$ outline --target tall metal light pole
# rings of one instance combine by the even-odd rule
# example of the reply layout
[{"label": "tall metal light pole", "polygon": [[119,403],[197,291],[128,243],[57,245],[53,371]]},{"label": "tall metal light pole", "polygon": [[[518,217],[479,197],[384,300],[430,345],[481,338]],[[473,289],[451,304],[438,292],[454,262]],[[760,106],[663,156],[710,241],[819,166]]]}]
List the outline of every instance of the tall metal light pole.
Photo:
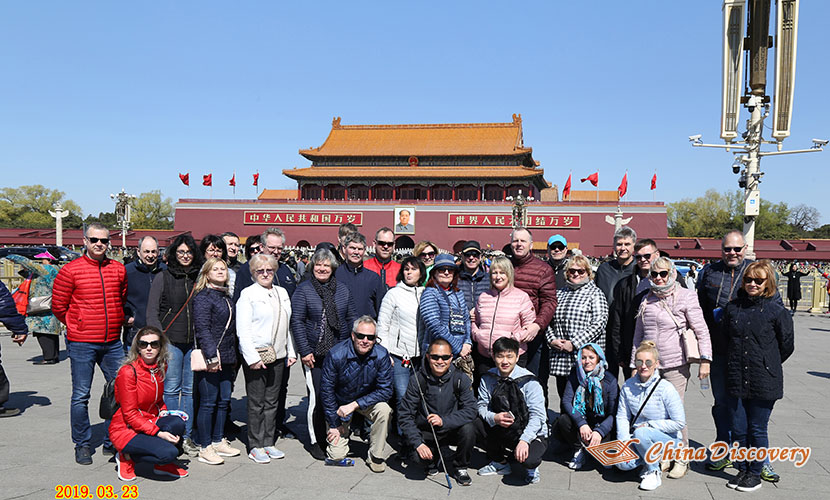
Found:
[{"label": "tall metal light pole", "polygon": [[111,199],[116,200],[116,207],[115,212],[121,229],[122,243],[122,250],[126,250],[126,234],[129,229],[131,221],[131,212],[130,201],[136,198],[136,195],[128,194],[122,187],[122,191],[116,195],[112,194],[110,195]]},{"label": "tall metal light pole", "polygon": [[[760,212],[760,192],[759,185],[764,174],[760,169],[761,157],[822,151],[829,141],[813,139],[813,148],[784,151],[782,141],[790,135],[795,70],[799,0],[776,0],[775,59],[775,91],[772,141],[763,140],[764,119],[770,114],[770,98],[766,93],[767,49],[771,46],[772,38],[769,34],[770,0],[724,0],[723,5],[723,58],[721,136],[726,144],[704,144],[700,134],[688,137],[694,147],[724,148],[736,156],[732,165],[733,173],[740,174],[739,186],[745,190],[744,207],[744,237],[747,245],[746,257],[754,259],[755,221]],[[746,123],[746,130],[742,135],[743,141],[736,141],[741,103],[751,115]],[[761,151],[761,144],[776,144],[776,151]],[[749,68],[744,75],[744,51],[749,52]],[[744,24],[747,7],[749,20],[745,37]],[[741,96],[741,82],[745,84]]]},{"label": "tall metal light pole", "polygon": [[513,201],[512,216],[512,225],[513,229],[523,228],[526,227],[527,217],[527,202],[536,200],[533,196],[524,197],[521,190],[519,190],[518,195],[514,198],[512,195],[505,198],[506,201]]}]

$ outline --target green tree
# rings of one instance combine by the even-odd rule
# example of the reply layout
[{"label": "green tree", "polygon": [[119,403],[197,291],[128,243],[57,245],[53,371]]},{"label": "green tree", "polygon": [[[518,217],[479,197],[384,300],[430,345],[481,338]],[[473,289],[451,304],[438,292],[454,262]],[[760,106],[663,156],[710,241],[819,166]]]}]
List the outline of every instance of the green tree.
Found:
[{"label": "green tree", "polygon": [[701,197],[694,199],[687,198],[667,205],[668,232],[670,236],[685,237],[719,238],[728,231],[737,227],[735,217],[742,199],[737,192],[720,193],[711,188]]},{"label": "green tree", "polygon": [[99,212],[98,216],[94,216],[90,214],[83,220],[84,224],[88,225],[92,223],[98,223],[102,224],[110,229],[119,229],[116,214],[113,212]]},{"label": "green tree", "polygon": [[132,209],[132,222],[131,226],[136,229],[172,229],[174,213],[173,203],[171,198],[163,198],[161,191],[157,190],[142,193],[131,203]]},{"label": "green tree", "polygon": [[15,228],[53,228],[56,221],[48,214],[59,201],[63,208],[69,211],[70,215],[64,221],[65,227],[73,227],[71,223],[79,219],[82,212],[80,206],[73,201],[65,198],[64,192],[47,188],[41,185],[29,185],[16,188],[0,188],[0,227]]}]

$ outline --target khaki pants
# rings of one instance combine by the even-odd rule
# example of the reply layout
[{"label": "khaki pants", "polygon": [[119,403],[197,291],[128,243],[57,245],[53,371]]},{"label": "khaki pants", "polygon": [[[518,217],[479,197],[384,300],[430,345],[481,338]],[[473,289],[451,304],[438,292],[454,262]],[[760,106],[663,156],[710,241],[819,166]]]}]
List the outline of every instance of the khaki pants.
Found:
[{"label": "khaki pants", "polygon": [[[384,449],[388,433],[390,418],[392,410],[390,406],[384,402],[380,402],[365,409],[357,409],[355,412],[362,415],[372,422],[370,433],[369,453],[371,457],[381,460],[385,458]],[[341,433],[340,438],[336,444],[328,443],[326,452],[329,459],[338,460],[345,458],[349,451],[349,435],[350,431],[347,426]]]},{"label": "khaki pants", "polygon": [[[661,369],[661,376],[672,384],[677,391],[683,404],[685,413],[685,402],[684,398],[690,373],[690,365],[688,362],[687,364],[677,367],[669,369]],[[688,447],[689,443],[688,441],[687,426],[682,429],[682,437],[683,445]]]}]

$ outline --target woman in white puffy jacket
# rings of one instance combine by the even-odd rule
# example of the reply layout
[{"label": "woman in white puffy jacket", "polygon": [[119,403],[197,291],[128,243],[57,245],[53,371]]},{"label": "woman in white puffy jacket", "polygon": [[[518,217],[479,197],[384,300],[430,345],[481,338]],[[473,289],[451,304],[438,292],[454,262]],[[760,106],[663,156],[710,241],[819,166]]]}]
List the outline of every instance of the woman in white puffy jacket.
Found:
[{"label": "woman in white puffy jacket", "polygon": [[408,363],[412,363],[416,368],[420,366],[419,315],[419,303],[424,289],[422,285],[426,277],[425,265],[417,257],[408,257],[402,261],[397,280],[397,285],[386,292],[379,311],[377,330],[377,341],[389,351],[393,369],[393,382],[396,398],[399,402],[405,393],[409,381],[410,369]]},{"label": "woman in white puffy jacket", "polygon": [[257,254],[250,261],[250,270],[256,282],[243,290],[236,305],[239,346],[242,355],[247,397],[248,422],[249,458],[258,463],[268,463],[273,458],[281,458],[285,455],[275,447],[277,436],[277,411],[282,375],[297,359],[289,327],[291,314],[291,302],[286,289],[273,284],[274,274],[279,266],[276,258],[271,255]]}]

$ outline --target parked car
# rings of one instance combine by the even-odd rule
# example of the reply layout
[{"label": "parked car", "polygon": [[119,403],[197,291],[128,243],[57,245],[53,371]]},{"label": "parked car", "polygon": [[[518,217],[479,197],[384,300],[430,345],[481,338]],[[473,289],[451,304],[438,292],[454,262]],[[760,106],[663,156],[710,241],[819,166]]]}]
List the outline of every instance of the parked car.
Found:
[{"label": "parked car", "polygon": [[81,256],[80,254],[71,250],[63,246],[48,245],[44,246],[16,247],[10,247],[0,248],[0,258],[11,254],[15,254],[23,256],[33,260],[36,255],[47,251],[53,251],[59,255],[59,260],[63,263],[67,263]]},{"label": "parked car", "polygon": [[698,272],[702,267],[702,265],[695,261],[691,260],[678,259],[673,261],[679,274],[685,277],[693,264]]}]

